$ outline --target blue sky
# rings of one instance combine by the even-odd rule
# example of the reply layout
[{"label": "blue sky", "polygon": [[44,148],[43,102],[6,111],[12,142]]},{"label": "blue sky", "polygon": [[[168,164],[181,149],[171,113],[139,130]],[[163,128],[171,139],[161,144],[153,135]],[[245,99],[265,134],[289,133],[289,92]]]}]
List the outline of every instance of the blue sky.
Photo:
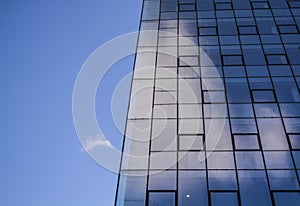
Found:
[{"label": "blue sky", "polygon": [[[111,0],[107,1],[93,0],[54,0],[50,1],[42,0],[0,0],[0,80],[1,99],[0,103],[1,117],[0,183],[0,205],[22,206],[86,206],[113,205],[117,180],[116,175],[104,169],[93,161],[88,155],[80,150],[81,146],[75,132],[72,119],[72,95],[74,83],[81,66],[89,55],[96,49],[104,43],[115,37],[138,29],[141,6],[141,0],[135,1],[129,1]],[[97,110],[104,112],[100,122],[108,136],[113,137],[112,142],[121,145],[122,138],[113,125],[108,111],[109,101],[99,102]],[[114,69],[123,68],[123,72],[119,73],[114,72],[109,76],[114,84],[124,75],[132,69],[132,57],[117,65]],[[109,99],[113,85],[103,85],[105,93],[98,92],[97,99]],[[122,108],[126,109],[127,102],[124,101]]]}]

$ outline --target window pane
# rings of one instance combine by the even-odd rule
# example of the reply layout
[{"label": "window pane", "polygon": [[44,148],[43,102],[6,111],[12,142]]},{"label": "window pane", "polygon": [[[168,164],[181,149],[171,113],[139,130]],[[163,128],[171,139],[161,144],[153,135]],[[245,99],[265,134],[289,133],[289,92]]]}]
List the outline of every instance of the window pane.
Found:
[{"label": "window pane", "polygon": [[257,120],[262,146],[264,150],[274,150],[287,149],[289,148],[287,142],[286,135],[281,121],[282,120],[273,118],[274,119],[265,118],[267,119],[259,119]]},{"label": "window pane", "polygon": [[287,204],[287,202],[289,206],[298,206],[300,201],[300,192],[275,192],[274,195],[275,202],[276,206],[286,206]]},{"label": "window pane", "polygon": [[298,89],[293,78],[273,78],[274,86],[276,95],[279,102],[299,102],[300,100]]},{"label": "window pane", "polygon": [[232,150],[232,143],[230,129],[228,119],[205,119],[205,131],[206,137],[205,141],[206,145],[206,150],[208,151],[221,150]]},{"label": "window pane", "polygon": [[134,177],[126,176],[121,174],[120,178],[118,192],[117,206],[122,206],[141,205],[145,205],[146,201],[146,186],[147,178],[146,176]]},{"label": "window pane", "polygon": [[234,135],[234,139],[235,145],[236,150],[243,150],[259,149],[259,146],[258,139],[257,135]]},{"label": "window pane", "polygon": [[278,33],[277,28],[275,24],[275,23],[272,18],[256,18],[257,22],[258,29],[260,34],[274,34]]},{"label": "window pane", "polygon": [[175,193],[171,192],[149,192],[149,206],[175,206]]},{"label": "window pane", "polygon": [[224,73],[225,77],[244,77],[246,76],[244,67],[242,66],[224,66]]},{"label": "window pane", "polygon": [[208,202],[207,193],[206,172],[204,171],[179,171],[178,182],[178,205],[182,206],[191,205],[200,205],[207,206]]},{"label": "window pane", "polygon": [[233,154],[232,152],[212,152],[207,158],[208,169],[233,169],[235,168]]},{"label": "window pane", "polygon": [[244,78],[226,78],[225,81],[226,81],[227,97],[229,103],[249,103],[251,102],[247,80]]},{"label": "window pane", "polygon": [[201,103],[201,84],[199,79],[180,79],[179,82],[179,103]]},{"label": "window pane", "polygon": [[249,133],[257,133],[257,131],[256,124],[254,119],[231,119],[231,121],[232,133],[236,134]]},{"label": "window pane", "polygon": [[238,206],[238,200],[237,193],[233,192],[212,192],[211,195],[211,200],[212,206],[220,206],[227,205],[234,206]]},{"label": "window pane", "polygon": [[250,152],[236,152],[236,158],[237,168],[240,169],[264,169],[264,165],[262,156],[261,152],[252,151]]},{"label": "window pane", "polygon": [[150,175],[149,176],[149,190],[176,190],[176,186],[177,172],[175,171],[170,171],[166,170],[168,171],[164,171]]},{"label": "window pane", "polygon": [[176,104],[177,102],[177,92],[155,92],[155,104]]},{"label": "window pane", "polygon": [[199,135],[180,135],[179,138],[179,150],[202,150],[203,148],[203,136]]},{"label": "window pane", "polygon": [[276,152],[270,151],[265,151],[264,154],[267,169],[293,169],[294,167],[291,156],[290,152],[280,151]]},{"label": "window pane", "polygon": [[152,107],[153,95],[153,80],[133,80],[131,93],[130,106],[129,111],[128,118],[150,118],[151,116]]},{"label": "window pane", "polygon": [[179,118],[201,118],[203,117],[202,112],[202,105],[200,104],[180,104],[179,107]]},{"label": "window pane", "polygon": [[254,102],[275,102],[274,94],[272,90],[253,90],[252,93]]},{"label": "window pane", "polygon": [[197,56],[187,56],[185,57],[179,57],[179,66],[198,66],[199,64],[199,57]]},{"label": "window pane", "polygon": [[272,85],[271,80],[270,78],[264,78],[260,77],[262,78],[248,78],[250,87],[251,90],[260,89],[272,89]]},{"label": "window pane", "polygon": [[152,131],[152,135],[151,140],[152,138],[151,150],[154,151],[165,151],[176,150],[177,146],[177,124],[176,120],[164,119],[165,120],[155,119],[153,121]]},{"label": "window pane", "polygon": [[255,111],[256,117],[260,117],[264,118],[269,117],[280,117],[279,109],[278,108],[277,104],[267,104],[261,103],[263,104],[254,104]]},{"label": "window pane", "polygon": [[179,122],[179,134],[203,134],[203,120],[201,119],[180,119]]},{"label": "window pane", "polygon": [[237,30],[236,25],[234,20],[228,19],[218,19],[218,31],[219,35],[235,35],[237,34]]},{"label": "window pane", "polygon": [[175,168],[177,164],[177,153],[175,152],[151,152],[150,155],[150,169],[168,169]]},{"label": "window pane", "polygon": [[205,169],[205,162],[204,158],[201,159],[202,156],[205,155],[204,152],[193,152],[189,151],[191,152],[179,152],[178,156],[179,160],[179,169]]},{"label": "window pane", "polygon": [[300,118],[284,118],[284,120],[283,118],[284,122],[287,133],[300,133]]},{"label": "window pane", "polygon": [[177,78],[177,68],[175,67],[157,67],[156,72],[156,78]]},{"label": "window pane", "polygon": [[177,79],[156,79],[155,84],[155,90],[158,91],[176,91],[177,89]]},{"label": "window pane", "polygon": [[204,117],[207,118],[226,118],[228,116],[227,111],[226,104],[204,104]]},{"label": "window pane", "polygon": [[299,183],[296,174],[295,170],[268,170],[268,174],[270,183],[270,186],[272,190],[299,190]]},{"label": "window pane", "polygon": [[293,151],[293,155],[295,163],[297,169],[300,169],[300,151]]},{"label": "window pane", "polygon": [[242,118],[243,117],[245,118],[250,117],[254,117],[252,106],[251,104],[229,104],[229,107],[230,117],[238,118],[238,117]]},{"label": "window pane", "polygon": [[[242,46],[244,61],[246,65],[266,65],[266,62],[262,47],[261,49],[261,46],[253,45],[244,45]],[[255,61],[252,60],[255,59]]]},{"label": "window pane", "polygon": [[243,206],[251,206],[255,205],[260,206],[272,206],[269,190],[267,181],[265,173],[265,171],[244,171],[240,170],[239,172],[238,170],[238,177],[239,181],[240,189],[241,202]]},{"label": "window pane", "polygon": [[237,190],[236,172],[233,170],[209,170],[208,172],[209,190]]},{"label": "window pane", "polygon": [[224,103],[226,102],[225,97],[225,92],[223,91],[205,91],[203,92],[204,94],[204,102],[207,103]]},{"label": "window pane", "polygon": [[290,138],[291,145],[293,149],[300,149],[300,134],[298,135],[299,134],[295,135],[289,135],[289,140]]},{"label": "window pane", "polygon": [[283,118],[284,117],[295,117],[300,116],[300,104],[298,103],[286,103],[278,105],[280,106],[280,110],[281,110]]},{"label": "window pane", "polygon": [[179,67],[179,74],[180,78],[200,78],[200,74],[199,67]]},{"label": "window pane", "polygon": [[170,118],[177,118],[177,105],[154,105],[153,114],[153,118],[165,118],[163,119]]}]

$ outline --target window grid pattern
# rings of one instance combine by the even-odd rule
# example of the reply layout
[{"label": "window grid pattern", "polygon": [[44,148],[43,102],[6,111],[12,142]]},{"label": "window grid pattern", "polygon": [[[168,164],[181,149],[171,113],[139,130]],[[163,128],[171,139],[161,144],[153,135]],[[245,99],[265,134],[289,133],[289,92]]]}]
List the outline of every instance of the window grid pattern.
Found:
[{"label": "window grid pattern", "polygon": [[[123,152],[144,158],[134,159],[123,156],[122,158],[115,205],[204,205],[287,205],[295,206],[300,204],[300,56],[300,1],[295,0],[144,0],[131,93]],[[223,131],[211,132],[215,128],[219,123]],[[216,146],[214,143],[216,134],[220,137]],[[147,129],[137,131],[136,127]],[[133,177],[129,174],[141,174]],[[188,95],[191,90],[194,95]]]}]

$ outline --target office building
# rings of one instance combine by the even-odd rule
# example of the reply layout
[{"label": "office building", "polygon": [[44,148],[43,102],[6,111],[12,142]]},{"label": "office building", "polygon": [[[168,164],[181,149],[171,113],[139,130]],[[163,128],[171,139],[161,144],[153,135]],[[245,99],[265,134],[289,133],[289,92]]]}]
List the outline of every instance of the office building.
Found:
[{"label": "office building", "polygon": [[144,0],[141,18],[140,29],[131,92],[116,199],[116,206],[207,206],[236,205],[249,206],[296,206],[300,205],[300,98],[299,94],[300,80],[300,0]]}]

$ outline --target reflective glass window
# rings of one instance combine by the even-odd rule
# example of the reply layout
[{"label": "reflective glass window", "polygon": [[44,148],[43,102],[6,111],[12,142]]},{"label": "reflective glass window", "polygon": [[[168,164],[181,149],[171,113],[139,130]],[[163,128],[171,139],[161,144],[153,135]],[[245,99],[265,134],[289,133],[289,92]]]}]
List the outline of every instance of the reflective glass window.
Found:
[{"label": "reflective glass window", "polygon": [[260,44],[260,40],[258,35],[241,35],[240,38],[242,44]]},{"label": "reflective glass window", "polygon": [[218,31],[219,35],[236,35],[237,33],[237,28],[235,23],[234,20],[228,19],[218,19]]},{"label": "reflective glass window", "polygon": [[230,117],[237,118],[241,118],[254,117],[253,108],[252,110],[252,105],[250,104],[229,104],[229,107]]},{"label": "reflective glass window", "polygon": [[233,169],[235,168],[234,163],[233,153],[231,152],[211,152],[207,158],[208,169]]},{"label": "reflective glass window", "polygon": [[160,206],[162,205],[175,206],[175,193],[173,192],[149,192],[149,206]]},{"label": "reflective glass window", "polygon": [[[245,64],[250,66],[251,65],[266,65],[266,62],[264,54],[262,49],[261,46],[257,45],[243,45],[242,47],[244,60]],[[252,60],[256,59],[255,60],[255,61]]]},{"label": "reflective glass window", "polygon": [[296,168],[299,169],[300,169],[300,151],[294,151],[292,152],[295,163]]},{"label": "reflective glass window", "polygon": [[288,151],[265,151],[264,154],[266,165],[267,169],[293,169],[294,167],[291,155],[292,154]]},{"label": "reflective glass window", "polygon": [[262,156],[261,152],[255,151],[247,152],[241,151],[239,151],[235,153],[236,157],[237,169],[264,169],[264,165]]},{"label": "reflective glass window", "polygon": [[276,34],[278,33],[277,28],[273,19],[274,18],[262,17],[260,18],[256,18],[258,30],[260,34]]},{"label": "reflective glass window", "polygon": [[199,34],[202,36],[216,35],[216,31],[217,33],[216,28],[217,27],[205,27],[201,28],[200,26],[199,30]]},{"label": "reflective glass window", "polygon": [[243,66],[224,66],[223,69],[224,69],[224,73],[225,77],[244,77],[246,76],[245,69]]},{"label": "reflective glass window", "polygon": [[254,102],[275,102],[275,98],[274,95],[273,90],[252,90],[252,94]]},{"label": "reflective glass window", "polygon": [[226,101],[225,96],[225,92],[223,91],[205,91],[203,92],[204,94],[204,102],[207,103],[225,103]]},{"label": "reflective glass window", "polygon": [[201,135],[180,135],[179,138],[179,150],[202,150],[203,148],[203,136]]},{"label": "reflective glass window", "polygon": [[158,91],[176,91],[177,89],[177,79],[156,79],[155,84],[155,90]]},{"label": "reflective glass window", "polygon": [[167,104],[165,105],[155,105],[153,109],[153,118],[177,118],[177,105],[173,104]]},{"label": "reflective glass window", "polygon": [[180,170],[181,169],[205,169],[205,158],[201,158],[201,154],[203,156],[205,156],[204,152],[196,152],[190,151],[188,152],[179,152],[178,156],[179,160],[178,165]]},{"label": "reflective glass window", "polygon": [[269,66],[269,69],[271,76],[292,76],[292,72],[290,66],[286,65],[271,65],[273,66]]},{"label": "reflective glass window", "polygon": [[257,104],[254,104],[254,108],[256,117],[266,118],[267,117],[280,117],[280,113],[277,104],[265,103],[261,103]]},{"label": "reflective glass window", "polygon": [[239,44],[239,38],[236,36],[219,36],[220,40],[220,44],[223,45],[230,45]]},{"label": "reflective glass window", "polygon": [[268,150],[278,150],[283,149],[281,150],[287,149],[289,148],[287,142],[286,135],[282,124],[281,119],[273,118],[267,118],[265,119],[259,119],[257,120],[260,136],[261,141],[263,149]]},{"label": "reflective glass window", "polygon": [[236,150],[253,150],[261,148],[259,146],[258,139],[257,135],[234,135],[234,139],[235,147]]},{"label": "reflective glass window", "polygon": [[209,190],[237,190],[238,186],[237,187],[236,172],[235,170],[209,170],[208,172]]},{"label": "reflective glass window", "polygon": [[179,103],[201,103],[202,99],[201,98],[201,84],[199,79],[179,79],[178,84],[178,91],[179,95],[178,99]]},{"label": "reflective glass window", "polygon": [[268,170],[268,175],[270,183],[270,186],[272,190],[299,190],[299,183],[296,174],[295,170]]},{"label": "reflective glass window", "polygon": [[180,79],[181,78],[200,78],[200,74],[199,67],[191,67],[187,66],[189,67],[180,67],[178,68],[179,72]]},{"label": "reflective glass window", "polygon": [[162,119],[155,119],[153,120],[152,131],[152,135],[151,139],[152,141],[151,146],[151,150],[153,151],[157,151],[176,150],[177,146],[177,122],[176,120],[166,119],[160,120]]},{"label": "reflective glass window", "polygon": [[238,197],[236,192],[212,192],[211,195],[211,200],[212,206],[221,206],[225,205],[236,206],[240,205],[238,203]]},{"label": "reflective glass window", "polygon": [[298,102],[300,101],[300,97],[298,89],[293,78],[273,78],[273,80],[275,91],[276,96],[279,102]]},{"label": "reflective glass window", "polygon": [[197,171],[179,171],[178,176],[178,205],[182,206],[191,205],[206,205],[208,204],[207,191],[206,172],[204,171],[199,170]]},{"label": "reflective glass window", "polygon": [[231,121],[232,133],[237,134],[257,133],[256,123],[255,123],[254,119],[231,119]]},{"label": "reflective glass window", "polygon": [[289,133],[300,133],[300,118],[285,118],[283,119],[286,130]]},{"label": "reflective glass window", "polygon": [[291,144],[292,148],[295,149],[300,149],[300,134],[293,134],[295,135],[291,134],[290,133],[289,137]]},{"label": "reflective glass window", "polygon": [[177,92],[167,92],[161,91],[163,92],[157,92],[156,90],[155,94],[155,98],[153,99],[155,99],[154,103],[157,104],[176,104],[177,102]]},{"label": "reflective glass window", "polygon": [[177,161],[177,153],[175,152],[151,152],[150,155],[150,169],[156,169],[154,170],[163,169],[173,169],[176,167]]},{"label": "reflective glass window", "polygon": [[247,75],[250,77],[265,77],[269,76],[268,68],[265,66],[246,66]]},{"label": "reflective glass window", "polygon": [[202,105],[200,104],[180,104],[178,110],[179,114],[179,118],[201,118],[203,117],[202,112]]},{"label": "reflective glass window", "polygon": [[149,175],[149,179],[148,188],[150,190],[176,190],[177,180],[177,172],[172,170],[165,170],[167,171],[162,171]]},{"label": "reflective glass window", "polygon": [[227,78],[225,79],[226,85],[226,89],[228,102],[231,103],[249,103],[251,102],[249,90],[247,80],[244,78]]},{"label": "reflective glass window", "polygon": [[226,118],[228,116],[226,106],[226,104],[204,104],[204,114],[205,118]]},{"label": "reflective glass window", "polygon": [[260,206],[271,206],[272,204],[266,176],[265,171],[253,170],[248,170],[244,171],[239,169],[238,174],[238,178],[240,189],[240,194],[242,205],[247,206],[259,205]]},{"label": "reflective glass window", "polygon": [[295,117],[300,116],[300,103],[282,103],[284,104],[279,104],[280,109],[283,117]]},{"label": "reflective glass window", "polygon": [[[141,177],[134,176],[130,177],[130,176],[121,175],[120,178],[119,183],[118,196],[116,205],[118,206],[129,205],[145,205],[146,201],[146,190],[147,176],[139,176]],[[138,173],[139,172],[135,173],[138,174]]]},{"label": "reflective glass window", "polygon": [[221,119],[214,118],[212,119],[205,119],[205,131],[206,139],[205,137],[206,149],[207,151],[224,150],[232,150],[232,143],[230,129],[228,119],[220,118]]},{"label": "reflective glass window", "polygon": [[180,119],[179,122],[179,134],[203,134],[203,120],[201,119]]},{"label": "reflective glass window", "polygon": [[275,203],[278,206],[286,206],[287,202],[290,206],[298,206],[300,201],[300,192],[274,192],[273,195],[274,195]]}]

